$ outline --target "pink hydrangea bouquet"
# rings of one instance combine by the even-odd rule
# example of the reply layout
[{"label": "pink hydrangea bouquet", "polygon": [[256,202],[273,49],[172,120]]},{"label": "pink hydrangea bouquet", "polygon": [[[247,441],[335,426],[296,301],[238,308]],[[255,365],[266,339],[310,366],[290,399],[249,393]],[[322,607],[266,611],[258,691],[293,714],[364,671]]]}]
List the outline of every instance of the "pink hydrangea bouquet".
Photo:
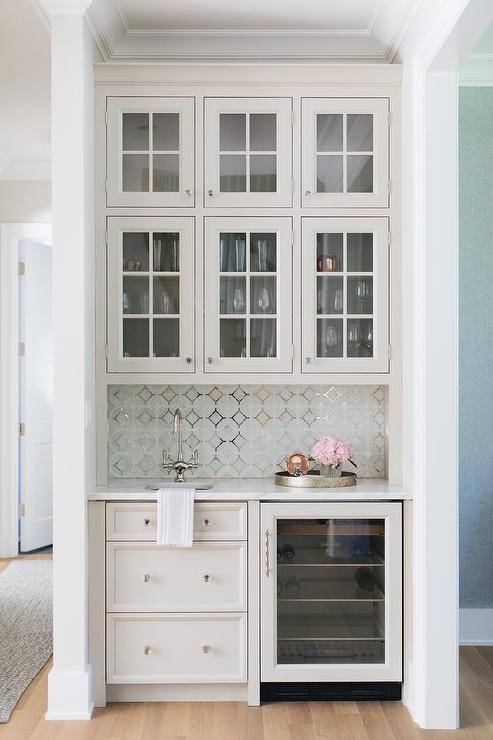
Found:
[{"label": "pink hydrangea bouquet", "polygon": [[337,438],[326,434],[324,437],[314,444],[311,453],[311,458],[321,464],[321,474],[332,475],[336,472],[345,461],[349,462],[356,468],[356,464],[352,459],[354,452],[352,445]]}]

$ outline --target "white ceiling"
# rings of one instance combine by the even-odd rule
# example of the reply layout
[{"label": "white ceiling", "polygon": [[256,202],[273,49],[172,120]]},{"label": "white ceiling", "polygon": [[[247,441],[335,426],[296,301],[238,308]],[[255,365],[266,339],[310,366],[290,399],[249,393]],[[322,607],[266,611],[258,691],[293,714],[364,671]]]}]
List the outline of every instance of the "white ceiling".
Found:
[{"label": "white ceiling", "polygon": [[0,128],[0,180],[41,179],[50,177],[50,32],[35,0],[1,0],[0,47],[0,79],[1,101]]},{"label": "white ceiling", "polygon": [[253,58],[366,58],[391,62],[397,46],[418,5],[420,0],[94,0],[89,13],[100,50],[106,60],[140,58],[213,58],[230,57]]}]

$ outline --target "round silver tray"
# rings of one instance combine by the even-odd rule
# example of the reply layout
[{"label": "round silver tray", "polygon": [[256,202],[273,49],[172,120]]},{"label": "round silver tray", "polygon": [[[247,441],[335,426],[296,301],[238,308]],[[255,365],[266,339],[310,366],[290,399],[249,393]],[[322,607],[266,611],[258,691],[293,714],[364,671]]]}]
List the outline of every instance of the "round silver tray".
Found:
[{"label": "round silver tray", "polygon": [[341,477],[322,477],[318,471],[311,471],[308,474],[299,476],[292,476],[287,471],[275,472],[275,484],[280,486],[298,488],[336,488],[352,486],[356,485],[357,481],[357,474],[350,472],[342,472]]}]

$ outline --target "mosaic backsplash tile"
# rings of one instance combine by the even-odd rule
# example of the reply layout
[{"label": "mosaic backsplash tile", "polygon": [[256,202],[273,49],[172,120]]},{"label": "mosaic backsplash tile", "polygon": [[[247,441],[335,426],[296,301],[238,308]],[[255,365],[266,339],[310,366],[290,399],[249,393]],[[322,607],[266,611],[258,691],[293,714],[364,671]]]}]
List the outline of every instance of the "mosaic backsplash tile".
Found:
[{"label": "mosaic backsplash tile", "polygon": [[313,443],[325,433],[331,433],[353,443],[359,476],[381,478],[385,473],[384,426],[385,421],[384,392],[380,386],[209,386],[118,385],[109,387],[109,476],[114,477],[162,477],[161,453],[164,448],[176,459],[176,437],[172,434],[173,412],[179,407],[183,415],[183,448],[185,460],[189,458],[195,449],[199,450],[200,469],[186,473],[191,477],[269,477],[279,469],[287,454],[295,450],[309,451]]}]

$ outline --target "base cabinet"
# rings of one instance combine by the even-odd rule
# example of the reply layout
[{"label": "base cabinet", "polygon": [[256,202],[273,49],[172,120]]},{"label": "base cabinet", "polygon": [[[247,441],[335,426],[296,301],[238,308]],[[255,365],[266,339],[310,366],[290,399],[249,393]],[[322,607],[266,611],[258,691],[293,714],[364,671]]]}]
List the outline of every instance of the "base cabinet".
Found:
[{"label": "base cabinet", "polygon": [[262,504],[263,560],[261,594],[261,681],[266,682],[357,682],[400,681],[402,668],[402,633],[401,574],[402,570],[401,507],[400,503],[294,503]]}]

